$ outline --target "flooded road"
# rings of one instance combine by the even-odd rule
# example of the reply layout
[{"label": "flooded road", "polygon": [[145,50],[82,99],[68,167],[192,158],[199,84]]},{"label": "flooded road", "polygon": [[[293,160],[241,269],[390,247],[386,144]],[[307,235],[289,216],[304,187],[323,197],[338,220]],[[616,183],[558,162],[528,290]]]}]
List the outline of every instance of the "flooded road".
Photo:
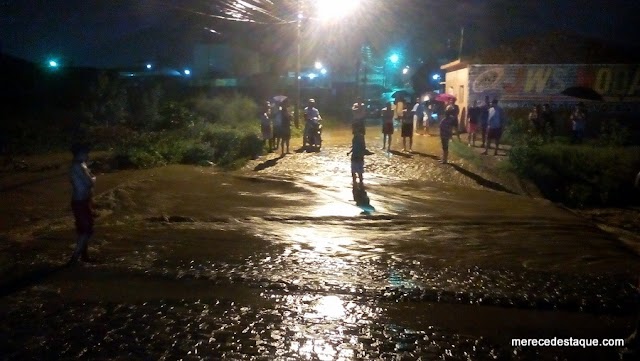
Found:
[{"label": "flooded road", "polygon": [[227,174],[212,168],[172,166],[149,170],[98,174],[96,236],[91,248],[99,262],[68,268],[61,267],[73,249],[73,227],[67,204],[69,191],[64,168],[15,175],[3,173],[0,182],[3,202],[0,211],[1,253],[0,346],[5,359],[128,359],[349,360],[353,359],[532,360],[549,359],[592,360],[617,359],[618,347],[511,347],[511,338],[624,338],[633,330],[638,302],[632,285],[640,267],[639,258],[609,234],[549,202],[519,194],[518,190],[456,158],[449,166],[438,164],[438,137],[417,137],[413,154],[379,151],[378,128],[368,129],[367,144],[372,153],[365,158],[365,189],[352,187],[348,155],[350,137],[347,131],[326,132],[324,149],[318,153],[295,152],[282,157],[273,153],[250,162],[244,169]]}]

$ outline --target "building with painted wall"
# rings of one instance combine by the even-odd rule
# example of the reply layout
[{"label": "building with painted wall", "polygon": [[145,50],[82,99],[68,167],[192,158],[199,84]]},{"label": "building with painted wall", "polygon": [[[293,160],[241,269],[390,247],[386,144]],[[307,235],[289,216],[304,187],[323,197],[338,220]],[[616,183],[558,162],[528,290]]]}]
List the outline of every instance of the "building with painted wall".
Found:
[{"label": "building with painted wall", "polygon": [[[534,105],[548,103],[555,109],[571,108],[580,101],[584,101],[591,112],[640,113],[640,61],[633,55],[600,43],[573,36],[553,34],[551,36],[528,40],[495,49],[473,57],[458,59],[441,67],[446,73],[444,85],[444,91],[457,97],[461,112],[466,113],[466,109],[476,100],[482,103],[487,95],[490,99],[499,99],[501,106],[505,108],[530,108]],[[579,86],[591,88],[603,96],[604,101],[586,101],[562,95],[562,91],[573,86]]]}]

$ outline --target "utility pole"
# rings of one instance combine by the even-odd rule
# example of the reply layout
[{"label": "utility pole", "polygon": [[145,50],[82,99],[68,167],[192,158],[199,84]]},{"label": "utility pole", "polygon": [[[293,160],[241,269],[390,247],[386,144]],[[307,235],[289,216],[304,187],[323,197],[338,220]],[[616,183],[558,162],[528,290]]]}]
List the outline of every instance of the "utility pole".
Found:
[{"label": "utility pole", "polygon": [[297,18],[296,37],[296,45],[297,49],[296,64],[296,71],[295,75],[296,87],[296,92],[294,114],[294,122],[297,126],[299,123],[299,111],[300,107],[301,87],[300,75],[301,71],[301,34],[302,16],[303,18],[302,9],[302,5],[301,0],[297,0],[298,10]]},{"label": "utility pole", "polygon": [[458,59],[462,59],[461,58],[463,47],[464,31],[464,27],[461,27],[460,43],[459,50]]},{"label": "utility pole", "polygon": [[360,76],[361,62],[361,58],[359,57],[356,64],[355,84],[356,88],[356,92],[355,97],[358,97],[360,94]]}]

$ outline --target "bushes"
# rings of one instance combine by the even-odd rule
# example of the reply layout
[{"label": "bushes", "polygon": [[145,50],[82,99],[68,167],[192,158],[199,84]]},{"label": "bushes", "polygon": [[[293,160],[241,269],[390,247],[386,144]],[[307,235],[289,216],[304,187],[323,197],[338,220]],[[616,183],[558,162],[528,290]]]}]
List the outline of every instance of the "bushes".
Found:
[{"label": "bushes", "polygon": [[510,160],[519,173],[532,179],[539,187],[545,196],[552,200],[562,202],[570,206],[577,207],[601,205],[627,205],[639,201],[637,192],[633,187],[633,182],[635,175],[640,168],[640,147],[598,147],[585,145],[579,146],[574,146],[563,144],[526,145],[520,144],[512,149]]},{"label": "bushes", "polygon": [[133,142],[124,143],[115,149],[116,167],[121,168],[147,168],[174,163],[205,165],[211,162],[224,167],[238,166],[238,162],[258,156],[262,150],[262,141],[256,134],[250,131],[211,126],[201,138],[195,137],[185,137],[185,132],[158,132],[139,134]]},{"label": "bushes", "polygon": [[200,97],[193,101],[193,106],[196,114],[204,118],[207,122],[228,127],[235,128],[258,127],[259,124],[257,120],[258,109],[256,103],[244,96],[237,95],[235,96],[225,96],[212,98]]},{"label": "bushes", "polygon": [[167,104],[164,123],[168,128],[181,127],[177,130],[165,130],[153,132],[136,132],[134,136],[125,141],[117,143],[116,156],[119,166],[146,168],[173,163],[204,165],[212,163],[225,167],[234,167],[246,160],[258,156],[262,151],[262,142],[258,135],[259,125],[255,115],[256,105],[245,97],[233,97],[231,98],[216,98],[209,100],[200,99],[200,113],[205,109],[211,113],[209,122],[199,121],[197,116],[177,104]]},{"label": "bushes", "polygon": [[215,162],[222,166],[231,166],[237,159],[247,159],[254,158],[262,152],[262,141],[256,133],[250,130],[246,130],[222,127],[211,126],[205,133],[202,139],[209,144],[213,150],[214,158]]}]

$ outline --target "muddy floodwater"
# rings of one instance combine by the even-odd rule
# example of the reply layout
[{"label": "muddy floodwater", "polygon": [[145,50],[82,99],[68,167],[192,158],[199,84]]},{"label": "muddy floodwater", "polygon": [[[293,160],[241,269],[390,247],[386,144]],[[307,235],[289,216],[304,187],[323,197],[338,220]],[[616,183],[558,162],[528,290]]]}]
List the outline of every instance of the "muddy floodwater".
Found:
[{"label": "muddy floodwater", "polygon": [[98,173],[96,234],[89,249],[98,262],[62,268],[74,247],[73,221],[70,214],[66,155],[28,159],[32,167],[21,172],[4,170],[0,173],[0,283],[0,352],[3,359],[170,360],[346,360],[359,359],[408,360],[618,360],[620,347],[512,347],[512,338],[624,338],[634,329],[638,305],[636,288],[640,260],[624,243],[573,213],[494,178],[458,158],[448,165],[438,164],[439,137],[415,136],[414,153],[382,152],[378,127],[368,129],[364,189],[351,184],[348,130],[327,130],[322,151],[310,153],[297,149],[300,140],[294,140],[291,155],[268,154],[233,172],[193,166],[169,166],[157,169]]}]

